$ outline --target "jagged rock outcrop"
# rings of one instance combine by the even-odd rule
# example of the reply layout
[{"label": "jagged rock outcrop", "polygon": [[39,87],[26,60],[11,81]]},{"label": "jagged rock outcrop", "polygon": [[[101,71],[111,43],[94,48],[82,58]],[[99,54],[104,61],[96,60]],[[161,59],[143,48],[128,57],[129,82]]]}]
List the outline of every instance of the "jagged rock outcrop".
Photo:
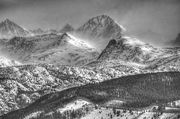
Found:
[{"label": "jagged rock outcrop", "polygon": [[110,41],[106,47],[99,56],[97,60],[88,64],[87,65],[87,66],[94,67],[115,68],[118,66],[128,67],[132,67],[137,70],[141,72],[148,71],[179,71],[180,67],[179,62],[180,64],[180,58],[179,54],[180,52],[180,48],[176,47],[177,48],[158,48],[154,47],[151,45],[143,42],[135,38],[125,36],[119,39],[114,39]]},{"label": "jagged rock outcrop", "polygon": [[[1,48],[2,46],[1,52],[6,53],[24,63],[29,63],[29,65],[12,66],[10,65],[0,68],[0,115],[7,113],[8,114],[0,118],[19,118],[19,116],[30,118],[35,115],[38,119],[51,118],[64,118],[62,117],[54,117],[50,115],[60,116],[57,109],[64,110],[65,106],[72,103],[67,101],[73,101],[80,97],[89,101],[92,105],[87,108],[96,106],[100,102],[105,105],[112,105],[115,107],[120,104],[116,102],[125,102],[126,106],[133,106],[132,103],[139,106],[152,104],[163,101],[171,102],[175,99],[179,100],[179,81],[177,80],[179,76],[179,72],[169,72],[172,71],[180,71],[180,48],[156,48],[137,39],[128,37],[122,36],[123,27],[119,25],[112,19],[108,16],[102,15],[91,19],[78,29],[73,32],[88,36],[94,43],[99,45],[109,43],[100,55],[88,42],[82,40],[75,35],[70,33],[59,33],[55,30],[45,31],[45,33],[27,37],[15,37],[9,40],[4,39],[0,40]],[[132,118],[143,117],[141,114],[133,115],[130,111]],[[116,99],[124,99],[119,101],[109,99],[110,96]],[[70,113],[66,112],[66,116],[75,114],[74,111]],[[71,28],[67,26],[64,31],[68,32]],[[81,110],[75,110],[78,114],[84,112]],[[102,82],[113,78],[118,78],[118,79]],[[20,109],[19,111],[8,113],[8,112]],[[132,75],[125,78],[120,76],[126,76],[128,75]],[[85,108],[81,104],[80,109]],[[71,108],[76,109],[76,105]],[[104,113],[104,109],[99,111]],[[173,113],[172,115],[176,117],[177,115]],[[153,73],[154,74],[143,74],[146,73]],[[89,118],[86,114],[85,118]],[[94,111],[89,111],[88,114],[90,113]],[[133,74],[142,74],[140,75],[135,75]],[[43,110],[39,110],[40,107]]]}]

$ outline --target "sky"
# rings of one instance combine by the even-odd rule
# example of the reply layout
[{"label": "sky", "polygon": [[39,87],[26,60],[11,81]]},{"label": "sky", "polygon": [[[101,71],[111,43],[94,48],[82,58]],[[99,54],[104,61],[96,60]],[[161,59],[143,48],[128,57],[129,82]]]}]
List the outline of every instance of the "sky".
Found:
[{"label": "sky", "polygon": [[92,17],[103,14],[106,14],[113,18],[116,22],[124,26],[127,30],[127,34],[137,37],[146,42],[153,43],[151,44],[161,45],[166,42],[170,40],[174,40],[180,32],[180,0],[0,0],[0,22],[6,18],[7,18],[28,29],[34,29],[38,28],[47,29],[61,29],[67,22],[76,28],[83,24]]}]

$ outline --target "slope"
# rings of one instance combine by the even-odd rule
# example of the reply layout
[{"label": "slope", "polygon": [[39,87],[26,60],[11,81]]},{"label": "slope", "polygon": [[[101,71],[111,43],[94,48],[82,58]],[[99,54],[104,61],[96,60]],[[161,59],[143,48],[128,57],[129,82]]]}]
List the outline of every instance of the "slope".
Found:
[{"label": "slope", "polygon": [[121,37],[124,30],[124,28],[116,22],[110,17],[106,15],[100,15],[95,17],[94,17],[90,19],[76,30],[76,35],[81,38],[87,40],[98,48],[102,49],[103,48],[106,46],[110,39],[117,38]]},{"label": "slope", "polygon": [[98,55],[98,52],[92,47],[85,42],[76,38],[70,34],[65,33],[60,35],[54,34],[50,33],[52,34],[36,35],[38,36],[28,37],[16,37],[1,45],[4,47],[0,50],[5,54],[9,54],[9,56],[18,60],[25,63],[46,63],[61,64],[66,65],[64,64],[74,65],[78,65],[78,64],[82,65],[90,61],[95,59]]},{"label": "slope", "polygon": [[18,119],[23,119],[29,115],[37,112],[46,115],[51,112],[52,114],[56,110],[63,107],[74,100],[81,99],[86,100],[89,102],[103,106],[115,107],[116,108],[137,109],[150,106],[155,104],[158,105],[180,99],[180,88],[179,90],[180,80],[179,82],[180,72],[162,72],[160,73],[155,73],[145,74],[133,75],[119,78],[106,81],[101,83],[95,84],[91,84],[83,86],[71,88],[56,93],[52,93],[44,96],[39,99],[27,107],[13,112],[8,113],[7,115],[4,115],[0,118],[7,119],[11,119],[12,117]]}]

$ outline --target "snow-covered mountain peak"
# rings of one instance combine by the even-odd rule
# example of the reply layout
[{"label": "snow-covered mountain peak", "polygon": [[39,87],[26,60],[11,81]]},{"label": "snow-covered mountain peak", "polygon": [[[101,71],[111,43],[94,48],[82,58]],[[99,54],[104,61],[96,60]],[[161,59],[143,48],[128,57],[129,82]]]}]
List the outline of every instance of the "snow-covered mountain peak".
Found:
[{"label": "snow-covered mountain peak", "polygon": [[26,30],[15,23],[8,19],[6,19],[0,23],[0,38],[4,38],[8,39],[16,36],[24,36],[31,35],[28,30]]},{"label": "snow-covered mountain peak", "polygon": [[121,33],[124,28],[120,28],[122,27],[117,23],[110,17],[106,15],[99,15],[101,16],[97,16],[90,19],[83,25],[77,30],[79,31],[94,37],[108,38],[112,39],[113,38],[119,38],[121,35]]},{"label": "snow-covered mountain peak", "polygon": [[76,30],[76,34],[82,38],[85,39],[90,42],[100,50],[104,49],[106,45],[107,45],[111,38],[112,39],[116,39],[121,38],[125,29],[122,25],[120,25],[114,20],[110,17],[106,15],[101,15],[94,17],[90,19],[86,22],[80,27]]},{"label": "snow-covered mountain peak", "polygon": [[139,62],[147,61],[149,59],[155,55],[153,55],[156,51],[157,53],[157,48],[155,48],[149,44],[143,42],[138,39],[125,36],[119,39],[114,39],[109,42],[107,46],[103,51],[99,57],[100,60],[119,59],[124,61],[128,61]]}]

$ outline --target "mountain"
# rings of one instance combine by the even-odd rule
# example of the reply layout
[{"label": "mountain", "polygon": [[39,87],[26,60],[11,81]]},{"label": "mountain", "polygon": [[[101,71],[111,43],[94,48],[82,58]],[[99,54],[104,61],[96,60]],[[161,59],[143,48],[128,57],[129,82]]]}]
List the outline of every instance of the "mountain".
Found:
[{"label": "mountain", "polygon": [[72,65],[82,65],[87,63],[91,61],[96,59],[99,54],[95,49],[85,42],[81,40],[78,39],[70,34],[65,33],[61,35],[59,39],[58,39],[52,43],[42,48],[37,49],[37,53],[33,53],[29,58],[28,56],[29,61],[40,63],[51,63],[55,64]]},{"label": "mountain", "polygon": [[114,39],[110,40],[110,41],[104,50],[102,51],[97,60],[96,60],[85,65],[88,67],[97,68],[95,69],[100,70],[109,74],[112,76],[117,76],[118,72],[120,72],[127,75],[129,74],[140,73],[152,72],[165,71],[180,71],[180,49],[179,47],[173,48],[157,48],[149,44],[143,42],[138,39],[131,37],[124,36],[119,39]]},{"label": "mountain", "polygon": [[[157,48],[149,44],[143,42],[136,38],[130,37],[123,35],[124,28],[107,15],[101,15],[91,19],[81,27],[70,32],[73,28],[69,25],[65,25],[61,32],[54,30],[44,31],[41,29],[31,31],[32,36],[16,36],[8,40],[4,39],[0,40],[0,51],[5,54],[13,60],[8,59],[5,57],[0,58],[0,114],[2,119],[14,118],[37,119],[41,119],[78,118],[91,119],[91,117],[98,119],[102,118],[106,119],[113,118],[111,119],[124,118],[133,119],[154,118],[171,119],[180,117],[177,113],[180,106],[179,101],[180,96],[179,89],[180,53],[180,47],[170,48]],[[104,48],[100,55],[95,47]],[[16,64],[16,61],[22,62],[22,64]],[[178,103],[177,106],[173,103]]]},{"label": "mountain", "polygon": [[74,31],[74,29],[70,24],[66,24],[60,31],[60,33],[63,33],[70,32]]},{"label": "mountain", "polygon": [[116,39],[111,40],[107,46],[101,54],[98,59],[101,60],[107,60],[105,59],[112,60],[119,59],[124,61],[128,61],[142,63],[154,57],[155,53],[159,53],[157,52],[157,48],[154,48],[154,47],[139,40],[135,38],[129,37],[123,37],[119,39],[114,40]]},{"label": "mountain", "polygon": [[0,38],[7,38],[7,39],[17,36],[25,36],[30,35],[30,32],[21,27],[15,23],[11,21],[8,19],[4,20],[4,21],[0,23]]},{"label": "mountain", "polygon": [[94,42],[96,43],[94,44],[99,44],[100,46],[100,44],[104,46],[109,42],[109,39],[118,38],[120,38],[122,35],[122,31],[123,33],[124,28],[113,20],[113,19],[106,15],[102,15],[94,17],[89,20],[83,25],[77,29],[77,34],[78,34],[83,37],[85,38],[83,39],[89,39],[89,41]]},{"label": "mountain", "polygon": [[[70,88],[62,91],[48,94],[43,96],[28,106],[19,110],[14,111],[0,117],[2,119],[10,119],[14,118],[19,119],[26,119],[28,118],[41,119],[45,118],[50,119],[68,118],[70,117],[73,119],[78,118],[87,117],[97,109],[100,113],[96,116],[103,116],[104,111],[110,109],[115,111],[109,114],[116,113],[116,109],[122,111],[118,113],[120,117],[133,119],[135,118],[140,119],[144,116],[148,118],[152,116],[160,117],[164,114],[164,119],[168,119],[169,115],[175,117],[171,119],[179,118],[178,114],[180,110],[178,107],[174,110],[173,110],[176,106],[176,105],[169,107],[168,103],[173,101],[180,100],[180,87],[179,89],[180,81],[179,82],[180,72],[159,72],[157,73],[153,73],[133,75],[110,80],[99,83]],[[116,114],[110,115],[106,115],[105,118],[115,116]],[[146,111],[150,111],[148,115],[145,115]],[[167,112],[171,112],[170,114]]]},{"label": "mountain", "polygon": [[36,36],[28,37],[15,37],[7,42],[3,45],[1,51],[5,53],[3,54],[8,54],[13,58],[17,59],[19,61],[26,63],[46,63],[61,64],[66,65],[64,64],[73,65],[84,64],[88,62],[97,58],[98,54],[98,52],[92,47],[84,41],[78,39],[70,34],[65,33],[60,35],[54,34],[50,33],[52,34],[45,34]]}]

